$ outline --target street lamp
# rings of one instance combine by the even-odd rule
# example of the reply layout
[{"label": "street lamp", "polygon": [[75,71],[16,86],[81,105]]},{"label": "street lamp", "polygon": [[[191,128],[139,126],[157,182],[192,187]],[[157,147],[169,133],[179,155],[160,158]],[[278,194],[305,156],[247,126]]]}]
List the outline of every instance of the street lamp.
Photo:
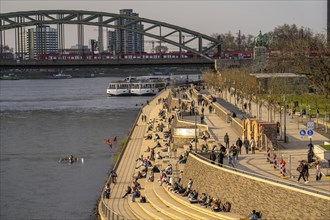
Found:
[{"label": "street lamp", "polygon": [[286,105],[287,107],[286,101],[286,97],[284,94],[284,143],[287,143],[286,128]]},{"label": "street lamp", "polygon": [[195,111],[195,153],[197,153],[197,107],[194,107]]},{"label": "street lamp", "polygon": [[277,104],[279,105],[280,117],[280,129],[279,127],[280,131],[279,129],[280,135],[280,140],[283,140],[282,123],[282,106],[280,102]]}]

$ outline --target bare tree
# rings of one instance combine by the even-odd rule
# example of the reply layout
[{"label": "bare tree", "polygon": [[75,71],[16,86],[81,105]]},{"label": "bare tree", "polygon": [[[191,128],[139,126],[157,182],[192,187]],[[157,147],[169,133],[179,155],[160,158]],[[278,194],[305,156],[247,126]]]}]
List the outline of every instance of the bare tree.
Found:
[{"label": "bare tree", "polygon": [[322,94],[329,98],[330,90],[330,78],[329,74],[330,70],[330,61],[329,52],[327,49],[327,44],[325,35],[321,34],[313,34],[310,29],[302,27],[298,29],[296,25],[286,25],[276,27],[272,33],[269,33],[275,38],[270,47],[271,51],[276,51],[274,57],[270,57],[267,61],[266,67],[269,72],[293,72],[299,74],[303,74],[307,76],[311,84],[317,93]]},{"label": "bare tree", "polygon": [[159,46],[159,45],[155,47],[155,52],[158,53],[166,53],[168,51],[168,47],[164,46]]}]

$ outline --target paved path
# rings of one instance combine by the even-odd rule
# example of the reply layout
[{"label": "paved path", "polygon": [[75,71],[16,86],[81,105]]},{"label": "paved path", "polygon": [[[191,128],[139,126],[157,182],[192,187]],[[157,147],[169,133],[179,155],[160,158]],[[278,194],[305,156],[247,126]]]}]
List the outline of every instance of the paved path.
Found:
[{"label": "paved path", "polygon": [[[151,190],[144,191],[141,193],[149,193],[150,198],[155,198],[151,201],[155,204],[160,204],[158,208],[152,207],[151,202],[144,205],[137,203],[130,203],[131,197],[122,200],[122,198],[128,185],[132,184],[133,176],[137,171],[135,168],[136,164],[136,160],[141,154],[150,155],[144,152],[148,146],[152,147],[156,144],[151,140],[143,140],[146,134],[147,126],[146,122],[142,122],[140,117],[137,122],[122,158],[117,170],[118,176],[116,184],[111,185],[112,190],[110,199],[105,199],[106,204],[116,213],[126,219],[145,219],[164,218],[164,212],[156,211],[169,209],[161,203],[156,197],[155,193],[160,192]],[[284,181],[292,185],[309,188],[329,193],[330,185],[330,179],[322,179],[321,183],[314,180],[314,170],[310,170],[311,174],[310,181],[307,185],[298,183],[297,184],[294,178],[282,179],[278,177],[278,170],[273,170],[272,165],[266,162],[266,157],[265,152],[257,152],[253,155],[249,154],[247,156],[244,152],[239,157],[239,164],[236,168],[278,181]],[[306,159],[307,146],[308,140],[302,140],[297,133],[297,125],[294,120],[290,121],[288,116],[287,132],[289,139],[289,143],[281,143],[282,148],[279,154],[283,154],[284,158],[291,158],[294,162],[302,158]],[[227,123],[221,119],[216,114],[210,113],[207,108],[205,111],[205,121],[208,125],[211,134],[216,141],[223,143],[224,134],[227,132],[230,138],[230,143],[235,143],[240,134],[231,128],[229,123]],[[147,118],[158,118],[158,113],[161,106],[156,104],[158,98],[166,98],[169,91],[164,91],[147,105],[143,109],[143,114],[147,114]],[[313,141],[320,143],[328,139],[316,133]],[[168,162],[155,160],[155,164],[159,165],[163,170]],[[224,101],[220,103],[233,110],[233,105]],[[173,211],[172,216],[180,216]],[[292,178],[297,175],[292,171]],[[291,168],[295,169],[296,165],[294,163]],[[162,197],[168,197],[165,193]],[[228,163],[225,159],[225,164]]]},{"label": "paved path", "polygon": [[[299,160],[307,159],[308,145],[310,141],[307,137],[301,138],[297,126],[297,119],[287,115],[287,134],[289,142],[285,143],[282,141],[279,142],[281,148],[276,152],[278,156],[282,155],[286,162],[286,168],[289,175],[291,172],[291,178],[283,179],[278,176],[279,170],[274,170],[273,165],[266,161],[266,152],[264,151],[260,152],[256,150],[256,154],[251,154],[246,155],[245,151],[242,147],[242,155],[239,156],[239,162],[237,168],[246,171],[270,178],[271,178],[277,181],[285,181],[285,182],[299,187],[303,187],[307,189],[318,190],[330,194],[330,178],[325,178],[318,182],[315,179],[315,168],[310,169],[310,174],[309,183],[305,185],[301,179],[301,183],[297,183],[296,181],[299,174],[296,170]],[[226,133],[228,133],[230,140],[230,146],[233,142],[235,144],[238,137],[242,137],[235,130],[231,128],[229,123],[227,123],[213,113],[210,114],[206,109],[205,114],[205,121],[209,128],[211,133],[218,142],[224,143],[223,138]],[[326,141],[330,139],[314,131],[313,140],[313,144],[322,144]],[[226,108],[232,111],[237,109],[233,104],[221,99],[220,103]],[[252,103],[252,114],[256,116],[256,104]],[[268,114],[267,109],[263,107],[263,120]],[[330,169],[321,169],[326,174],[330,174]],[[299,124],[301,130],[304,126],[303,124]],[[242,114],[241,109],[237,115]],[[225,163],[229,164],[226,160]]]}]

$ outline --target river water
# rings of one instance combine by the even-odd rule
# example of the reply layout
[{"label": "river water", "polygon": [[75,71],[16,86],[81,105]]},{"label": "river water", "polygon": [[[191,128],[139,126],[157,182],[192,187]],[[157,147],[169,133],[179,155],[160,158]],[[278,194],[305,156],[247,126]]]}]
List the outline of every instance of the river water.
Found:
[{"label": "river water", "polygon": [[[0,219],[55,219],[89,219],[98,198],[105,183],[109,169],[113,166],[112,157],[118,144],[114,144],[113,149],[109,149],[105,144],[105,138],[118,136],[118,141],[128,134],[140,108],[150,97],[107,97],[106,88],[109,81],[119,79],[110,77],[106,78],[43,80],[30,80],[0,81],[0,205]],[[71,154],[84,159],[84,163],[79,162],[71,165],[58,163],[59,159]]]}]

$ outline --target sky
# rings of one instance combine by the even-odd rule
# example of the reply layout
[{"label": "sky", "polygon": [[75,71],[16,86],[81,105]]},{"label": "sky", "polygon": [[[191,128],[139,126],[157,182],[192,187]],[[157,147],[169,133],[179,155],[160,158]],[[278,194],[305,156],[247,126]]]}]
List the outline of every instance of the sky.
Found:
[{"label": "sky", "polygon": [[[230,31],[235,36],[240,29],[242,34],[248,34],[257,35],[261,29],[263,34],[272,30],[279,25],[288,24],[295,24],[299,27],[308,27],[315,33],[321,33],[326,34],[327,16],[327,0],[258,0],[254,1],[248,0],[181,0],[174,1],[168,0],[100,0],[40,0],[36,1],[24,0],[0,0],[0,13],[35,10],[54,10],[58,9],[75,10],[85,10],[118,13],[120,9],[132,9],[141,17],[161,21],[193,30],[208,35],[219,33],[226,33]],[[92,30],[87,33],[85,31],[85,41],[91,36],[96,34]],[[6,36],[9,45],[11,38]],[[70,44],[71,41],[66,39],[66,44]]]}]

